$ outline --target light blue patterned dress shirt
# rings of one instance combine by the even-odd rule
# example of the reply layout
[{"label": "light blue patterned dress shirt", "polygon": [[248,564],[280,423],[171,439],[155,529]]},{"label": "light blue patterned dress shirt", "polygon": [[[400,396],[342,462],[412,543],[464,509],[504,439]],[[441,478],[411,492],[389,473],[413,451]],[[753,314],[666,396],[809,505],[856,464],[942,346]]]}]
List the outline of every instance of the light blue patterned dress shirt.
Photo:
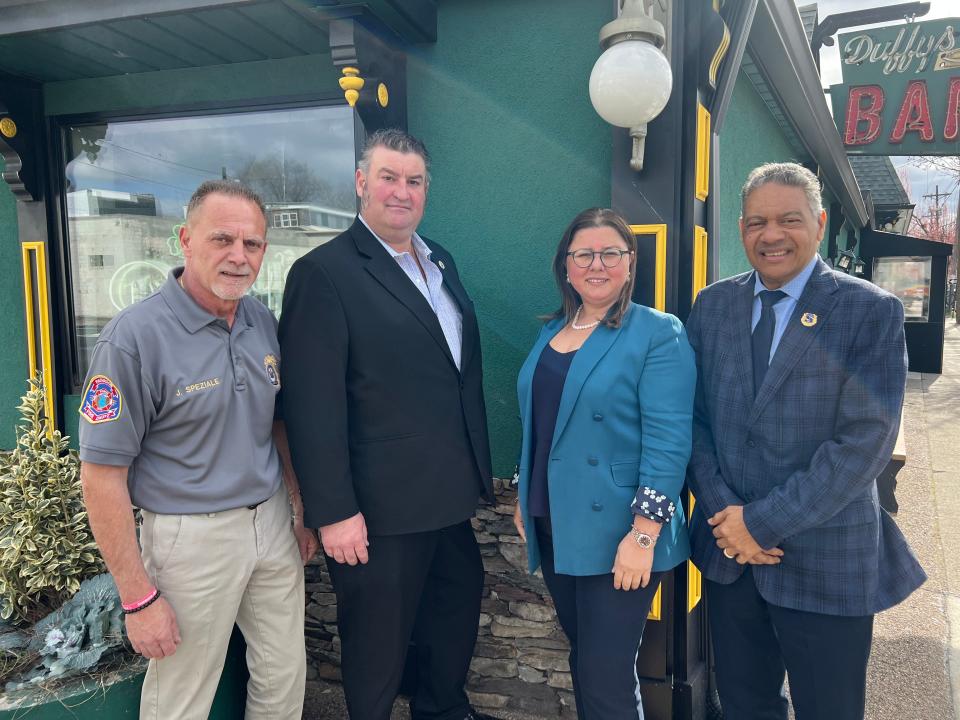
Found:
[{"label": "light blue patterned dress shirt", "polygon": [[447,288],[443,287],[443,277],[441,271],[430,258],[432,251],[415,232],[412,237],[412,249],[416,252],[426,277],[425,281],[416,260],[407,252],[399,253],[377,235],[360,215],[360,220],[394,259],[426,300],[436,315],[458,371],[461,366],[462,334],[462,315],[456,302]]},{"label": "light blue patterned dress shirt", "polygon": [[[814,255],[812,259],[797,276],[778,289],[787,295],[773,306],[775,317],[775,328],[769,358],[771,363],[789,321],[817,262],[818,255]],[[755,281],[751,329],[755,329],[761,315],[761,304],[758,293],[767,290],[756,271],[754,271]]]}]

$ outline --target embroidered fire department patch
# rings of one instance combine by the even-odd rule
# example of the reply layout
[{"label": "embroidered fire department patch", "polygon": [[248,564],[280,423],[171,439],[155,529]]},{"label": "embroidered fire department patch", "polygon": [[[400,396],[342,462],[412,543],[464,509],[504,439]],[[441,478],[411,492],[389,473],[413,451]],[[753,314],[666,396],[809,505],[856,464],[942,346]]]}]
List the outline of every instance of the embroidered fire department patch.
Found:
[{"label": "embroidered fire department patch", "polygon": [[85,392],[79,413],[89,422],[95,424],[116,420],[120,416],[122,409],[122,395],[114,383],[107,377],[103,375],[96,375],[91,380]]}]

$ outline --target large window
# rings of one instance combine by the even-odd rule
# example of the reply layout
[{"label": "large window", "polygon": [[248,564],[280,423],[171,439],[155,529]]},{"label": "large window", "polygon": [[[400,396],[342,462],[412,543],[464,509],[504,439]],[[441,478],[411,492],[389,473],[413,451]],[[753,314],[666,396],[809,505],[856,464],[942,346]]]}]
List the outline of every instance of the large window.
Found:
[{"label": "large window", "polygon": [[279,316],[284,282],[293,260],[347,228],[355,212],[354,171],[354,125],[350,109],[338,106],[70,125],[66,129],[66,199],[74,310],[81,376],[86,370],[99,331],[121,309],[148,296],[164,282],[170,268],[183,263],[177,235],[191,194],[203,180],[224,178],[242,181],[256,190],[268,205],[268,251],[253,292]]},{"label": "large window", "polygon": [[874,259],[872,282],[897,296],[903,302],[905,321],[928,322],[930,309],[932,261],[932,257],[880,257]]}]

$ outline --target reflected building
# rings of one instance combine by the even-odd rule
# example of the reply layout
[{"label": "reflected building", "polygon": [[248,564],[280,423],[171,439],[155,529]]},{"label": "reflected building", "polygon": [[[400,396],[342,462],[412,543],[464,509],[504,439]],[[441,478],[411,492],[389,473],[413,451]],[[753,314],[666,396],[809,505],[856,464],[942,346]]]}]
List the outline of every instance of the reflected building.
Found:
[{"label": "reflected building", "polygon": [[157,216],[157,203],[154,194],[140,193],[136,194],[103,189],[86,189],[67,193],[67,204],[68,214],[72,217],[79,217],[121,214]]},{"label": "reflected building", "polygon": [[330,229],[346,230],[352,223],[356,213],[341,209],[305,203],[268,203],[266,205],[269,227],[282,229],[295,228],[307,233],[322,232]]},{"label": "reflected building", "polygon": [[[184,264],[179,239],[185,207],[179,216],[158,216],[156,199],[151,194],[135,194],[99,189],[87,189],[68,193],[67,202],[70,224],[72,277],[79,280],[73,288],[79,357],[86,365],[100,331],[118,311],[149,296],[161,287],[171,268]],[[332,239],[352,223],[354,216],[352,211],[316,205],[271,203],[267,205],[268,247],[258,278],[251,291],[279,317],[285,280],[294,261],[311,249]]]}]

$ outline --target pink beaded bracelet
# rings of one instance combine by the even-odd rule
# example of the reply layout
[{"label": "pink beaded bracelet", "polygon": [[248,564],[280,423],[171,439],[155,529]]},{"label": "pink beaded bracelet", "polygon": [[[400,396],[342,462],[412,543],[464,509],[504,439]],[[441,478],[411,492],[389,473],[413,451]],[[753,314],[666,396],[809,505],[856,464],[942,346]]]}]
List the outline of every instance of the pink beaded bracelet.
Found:
[{"label": "pink beaded bracelet", "polygon": [[160,592],[157,588],[153,588],[149,594],[141,599],[132,603],[122,603],[121,606],[125,614],[137,612],[143,609],[154,602],[160,594]]}]

